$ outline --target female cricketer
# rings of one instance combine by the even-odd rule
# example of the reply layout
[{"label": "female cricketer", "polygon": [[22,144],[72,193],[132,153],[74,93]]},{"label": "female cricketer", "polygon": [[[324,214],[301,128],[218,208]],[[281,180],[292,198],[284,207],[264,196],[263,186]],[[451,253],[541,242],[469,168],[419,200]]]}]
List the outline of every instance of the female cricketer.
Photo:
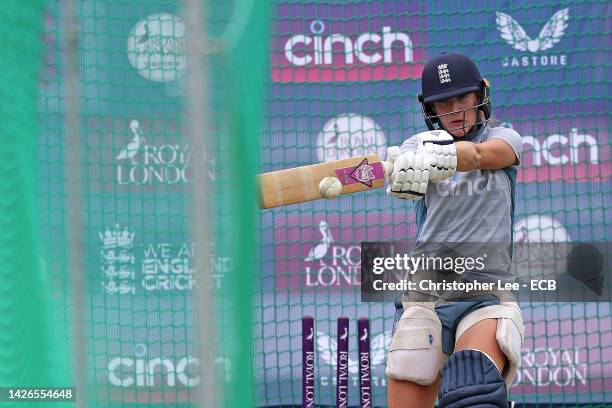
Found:
[{"label": "female cricketer", "polygon": [[[499,250],[487,259],[496,267],[486,268],[482,273],[501,282],[513,282],[515,278],[510,268],[516,175],[521,156],[522,144],[520,135],[513,130],[501,127],[490,127],[491,112],[489,86],[470,57],[455,53],[444,53],[427,62],[422,75],[422,93],[418,97],[428,131],[409,138],[399,147],[389,149],[387,158],[392,164],[387,175],[388,185],[387,192],[395,198],[415,200],[417,229],[416,248],[430,254],[453,243],[492,243]],[[520,361],[524,330],[521,312],[512,294],[493,291],[485,293],[430,292],[424,293],[406,291],[396,303],[396,318],[390,351],[387,358],[388,402],[390,407],[433,407],[437,397],[441,408],[470,407],[510,407],[507,392]],[[411,279],[435,275],[416,270]],[[460,272],[450,271],[455,277]]]}]

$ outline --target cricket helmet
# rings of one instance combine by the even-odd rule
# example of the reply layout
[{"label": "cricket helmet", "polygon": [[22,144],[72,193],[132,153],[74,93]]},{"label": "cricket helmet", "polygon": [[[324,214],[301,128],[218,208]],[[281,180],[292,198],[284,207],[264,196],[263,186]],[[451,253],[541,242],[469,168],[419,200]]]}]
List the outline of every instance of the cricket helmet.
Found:
[{"label": "cricket helmet", "polygon": [[[449,98],[466,94],[472,92],[476,92],[480,95],[476,106],[462,110],[465,119],[465,112],[471,109],[477,108],[477,120],[475,125],[469,133],[474,133],[486,125],[491,115],[489,84],[487,80],[483,78],[474,62],[467,56],[456,53],[444,53],[433,58],[425,65],[422,75],[422,93],[418,95],[418,100],[421,104],[425,122],[429,130],[443,129],[452,135],[451,131],[457,129],[446,129],[443,124],[433,107],[433,102],[439,101]],[[451,115],[460,111],[444,114]]]}]

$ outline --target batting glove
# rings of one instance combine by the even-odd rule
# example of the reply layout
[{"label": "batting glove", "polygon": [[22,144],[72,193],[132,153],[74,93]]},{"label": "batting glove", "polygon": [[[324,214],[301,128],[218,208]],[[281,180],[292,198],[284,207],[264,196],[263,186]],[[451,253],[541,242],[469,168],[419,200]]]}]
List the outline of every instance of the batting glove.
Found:
[{"label": "batting glove", "polygon": [[386,159],[383,163],[385,172],[385,176],[387,183],[390,183],[391,178],[394,168],[394,164],[397,159],[401,153],[400,146],[392,146],[387,149],[387,154]]},{"label": "batting glove", "polygon": [[441,130],[436,130],[419,133],[415,135],[418,146],[418,153],[429,156],[430,168],[430,175],[429,180],[435,183],[437,183],[456,174],[457,160],[456,150],[453,137],[445,131]]},{"label": "batting glove", "polygon": [[392,175],[389,178],[389,184],[387,188],[387,193],[392,196],[400,199],[419,200],[425,195],[430,176],[430,163],[428,155],[417,152],[408,152],[400,155],[394,162]]}]

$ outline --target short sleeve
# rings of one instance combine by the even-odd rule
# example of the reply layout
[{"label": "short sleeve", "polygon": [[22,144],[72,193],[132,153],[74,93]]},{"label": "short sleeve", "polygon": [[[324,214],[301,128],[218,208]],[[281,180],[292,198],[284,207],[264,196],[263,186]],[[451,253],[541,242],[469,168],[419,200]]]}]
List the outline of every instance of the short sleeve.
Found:
[{"label": "short sleeve", "polygon": [[494,128],[489,137],[488,140],[495,139],[501,139],[505,141],[510,145],[514,152],[517,159],[517,161],[513,164],[518,166],[520,163],[523,145],[521,136],[517,132],[512,129],[500,127],[496,127],[498,128]]}]

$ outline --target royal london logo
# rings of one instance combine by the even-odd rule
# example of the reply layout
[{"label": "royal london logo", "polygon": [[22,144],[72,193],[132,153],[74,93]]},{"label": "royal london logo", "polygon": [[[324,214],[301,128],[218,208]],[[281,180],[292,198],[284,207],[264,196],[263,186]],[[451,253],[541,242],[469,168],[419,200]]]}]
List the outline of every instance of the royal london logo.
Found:
[{"label": "royal london logo", "polygon": [[305,285],[308,287],[347,287],[360,285],[361,263],[361,247],[358,245],[333,245],[334,240],[328,224],[324,219],[319,224],[319,230],[321,237],[320,242],[309,250],[308,255],[304,258],[305,270]]},{"label": "royal london logo", "polygon": [[316,151],[317,157],[320,162],[325,162],[375,154],[384,157],[387,145],[386,137],[382,129],[372,118],[352,113],[343,113],[327,121],[324,125],[317,138],[316,145]]},{"label": "royal london logo", "polygon": [[532,215],[522,219],[515,224],[513,228],[514,242],[519,243],[563,242],[571,242],[570,236],[567,230],[563,224],[554,218],[544,215]]},{"label": "royal london logo", "polygon": [[166,13],[159,13],[150,15],[136,24],[128,36],[127,49],[128,60],[142,77],[155,82],[162,82],[173,81],[183,76],[187,68],[186,35],[185,25],[179,17]]},{"label": "royal london logo", "polygon": [[559,221],[546,215],[537,214],[528,216],[515,223],[513,227],[513,240],[515,244],[513,248],[513,270],[517,275],[531,279],[554,279],[559,275],[559,271],[565,270],[569,254],[570,246],[559,244],[572,241],[566,227]]},{"label": "royal london logo", "polygon": [[540,347],[536,348],[524,348],[521,353],[521,364],[513,381],[512,387],[530,386],[539,388],[543,386],[547,388],[551,386],[564,387],[587,386],[591,379],[589,374],[587,353],[588,349],[571,348],[563,349],[561,348]]},{"label": "royal london logo", "polygon": [[[117,162],[116,169],[116,180],[119,185],[157,185],[164,184],[169,185],[189,183],[193,179],[192,168],[192,156],[193,150],[189,144],[166,144],[156,145],[148,144],[142,134],[139,120],[133,119],[129,125],[132,136],[130,142],[119,150],[115,158]],[[207,157],[206,149],[202,148],[202,152],[207,168],[208,175],[213,182],[215,178],[215,160]]]},{"label": "royal london logo", "polygon": [[[317,348],[317,353],[320,359],[323,364],[332,368],[331,373],[336,372],[338,346],[335,338],[325,333],[317,332],[316,336]],[[371,343],[371,367],[374,372],[380,365],[383,370],[387,352],[391,342],[392,337],[390,333],[383,333],[372,337]],[[357,381],[357,375],[359,371],[359,360],[348,357],[348,372],[355,377],[351,379],[351,383]],[[322,373],[319,377],[320,385],[325,386],[331,385],[335,381],[335,377]],[[385,385],[385,375],[372,375],[372,383],[374,386]],[[363,333],[359,333],[360,337],[360,341],[366,341],[369,335],[366,328]]]},{"label": "royal london logo", "polygon": [[560,42],[568,26],[569,14],[569,8],[564,8],[554,13],[542,28],[537,37],[532,39],[521,25],[512,17],[508,14],[501,12],[496,12],[496,24],[501,36],[510,46],[516,50],[527,54],[512,56],[506,56],[502,58],[502,67],[553,66],[563,66],[567,65],[567,54],[543,53],[553,48],[556,44]]}]

